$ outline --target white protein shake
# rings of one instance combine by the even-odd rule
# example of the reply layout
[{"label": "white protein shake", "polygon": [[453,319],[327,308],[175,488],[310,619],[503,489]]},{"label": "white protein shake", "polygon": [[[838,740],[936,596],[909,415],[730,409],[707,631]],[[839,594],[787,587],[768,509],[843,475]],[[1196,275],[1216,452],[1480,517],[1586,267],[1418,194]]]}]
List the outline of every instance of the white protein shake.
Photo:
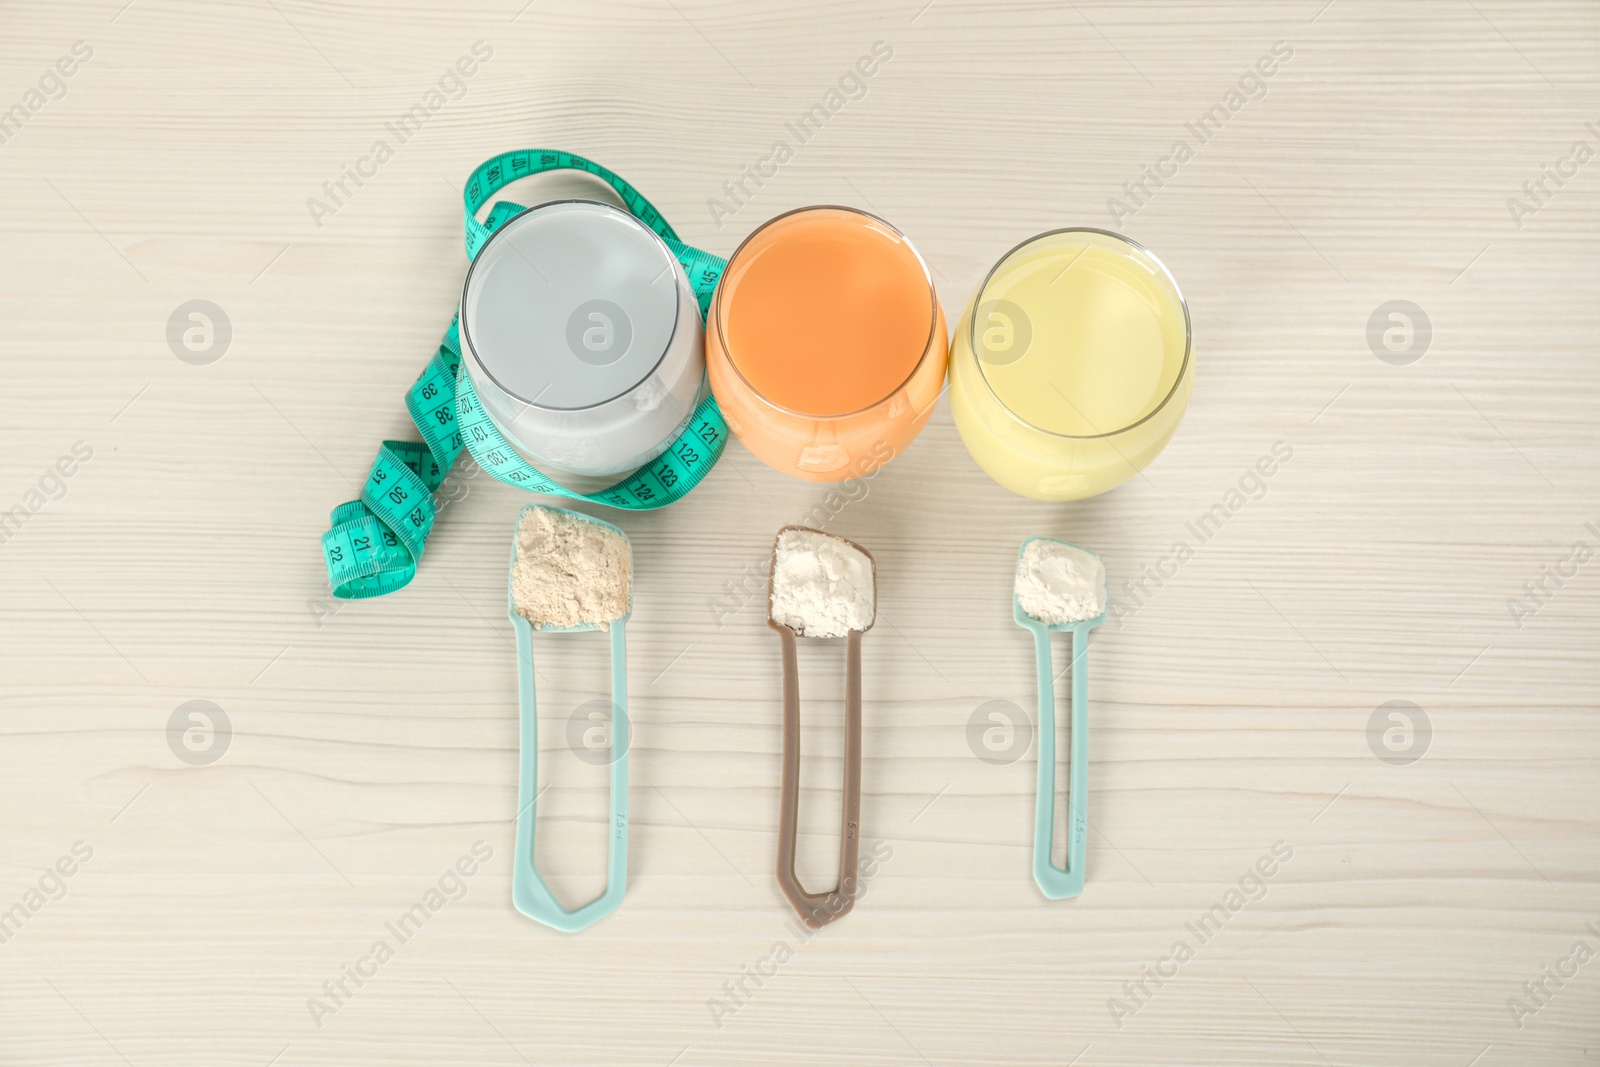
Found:
[{"label": "white protein shake", "polygon": [[572,481],[613,480],[653,460],[680,431],[701,398],[704,378],[703,331],[695,298],[682,267],[655,233],[626,211],[590,200],[554,201],[528,210],[502,225],[481,248],[468,273],[461,308],[462,362],[485,409],[509,441],[545,472]]}]

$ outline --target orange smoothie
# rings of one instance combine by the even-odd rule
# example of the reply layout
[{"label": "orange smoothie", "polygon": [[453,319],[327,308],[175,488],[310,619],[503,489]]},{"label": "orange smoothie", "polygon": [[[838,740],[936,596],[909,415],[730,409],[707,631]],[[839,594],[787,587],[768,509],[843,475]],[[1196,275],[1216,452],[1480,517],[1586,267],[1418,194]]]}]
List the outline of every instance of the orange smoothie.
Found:
[{"label": "orange smoothie", "polygon": [[752,452],[775,469],[810,480],[831,481],[872,472],[907,446],[925,423],[940,392],[946,363],[946,328],[924,261],[901,233],[873,215],[847,208],[817,207],[781,215],[754,232],[735,253],[722,277],[709,318],[707,356],[711,385],[731,429]]}]

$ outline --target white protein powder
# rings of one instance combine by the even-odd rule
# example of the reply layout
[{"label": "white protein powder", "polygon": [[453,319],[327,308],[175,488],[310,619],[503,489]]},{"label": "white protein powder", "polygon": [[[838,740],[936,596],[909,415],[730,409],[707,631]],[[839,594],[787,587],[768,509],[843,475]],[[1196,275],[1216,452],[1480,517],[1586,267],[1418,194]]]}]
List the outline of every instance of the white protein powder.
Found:
[{"label": "white protein powder", "polygon": [[875,616],[875,592],[872,562],[864,553],[843,539],[811,530],[785,530],[777,542],[771,584],[770,618],[806,637],[837,637],[869,628]]},{"label": "white protein powder", "polygon": [[1024,612],[1047,625],[1088,620],[1099,616],[1106,611],[1106,571],[1100,560],[1092,554],[1062,543],[1045,540],[1034,540],[1027,545],[1018,563],[1015,580],[1015,594]]},{"label": "white protein powder", "polygon": [[627,540],[614,530],[563,511],[537,507],[527,510],[517,528],[517,554],[512,576],[512,594],[516,610],[535,626],[567,627],[588,624],[607,630],[612,621],[628,613],[631,584],[631,556]]}]

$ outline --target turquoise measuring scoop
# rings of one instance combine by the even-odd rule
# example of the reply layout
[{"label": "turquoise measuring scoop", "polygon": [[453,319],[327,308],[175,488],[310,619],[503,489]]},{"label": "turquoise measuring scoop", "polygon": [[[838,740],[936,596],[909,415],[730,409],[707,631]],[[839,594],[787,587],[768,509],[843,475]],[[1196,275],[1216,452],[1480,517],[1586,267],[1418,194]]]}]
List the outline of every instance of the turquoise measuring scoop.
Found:
[{"label": "turquoise measuring scoop", "polygon": [[[1100,613],[1092,617],[1052,623],[1034,617],[1023,608],[1020,595],[1014,591],[1014,618],[1018,624],[1033,634],[1038,674],[1038,768],[1033,859],[1034,878],[1042,892],[1051,900],[1079,896],[1084,886],[1086,858],[1087,747],[1088,703],[1087,653],[1089,631],[1103,623],[1109,603],[1108,579],[1102,593]],[[1066,867],[1056,867],[1052,861],[1055,810],[1056,738],[1054,679],[1050,639],[1051,632],[1071,632],[1072,642],[1067,854]],[[1029,538],[1018,551],[1019,570],[1029,546],[1036,542],[1057,545],[1088,555],[1098,562],[1099,556],[1079,546],[1046,538]]]},{"label": "turquoise measuring scoop", "polygon": [[[569,516],[616,532],[628,546],[630,578],[627,611],[609,622],[613,719],[611,729],[609,850],[606,888],[597,898],[573,910],[563,907],[536,868],[534,843],[537,823],[538,769],[537,715],[533,653],[534,624],[516,609],[514,586],[518,547],[515,532],[508,588],[508,611],[517,637],[520,734],[520,766],[512,890],[514,904],[521,913],[552,928],[567,932],[582,930],[618,908],[626,889],[628,810],[628,736],[625,625],[632,608],[632,549],[625,533],[613,525],[575,511],[535,503],[522,509],[515,529],[520,529],[524,515],[537,508]],[[539,632],[582,632],[602,629],[597,623],[585,623],[573,626],[538,625]]]}]

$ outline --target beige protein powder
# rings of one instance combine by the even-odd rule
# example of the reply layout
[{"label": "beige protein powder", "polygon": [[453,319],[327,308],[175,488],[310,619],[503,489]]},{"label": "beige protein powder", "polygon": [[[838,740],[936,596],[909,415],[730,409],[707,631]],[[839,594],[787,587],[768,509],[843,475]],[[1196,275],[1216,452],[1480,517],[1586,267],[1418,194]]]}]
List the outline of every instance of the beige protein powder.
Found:
[{"label": "beige protein powder", "polygon": [[613,529],[565,511],[541,507],[527,508],[517,528],[517,551],[512,576],[512,595],[516,610],[537,628],[594,625],[604,630],[629,611],[631,587],[631,554],[627,540]]}]

